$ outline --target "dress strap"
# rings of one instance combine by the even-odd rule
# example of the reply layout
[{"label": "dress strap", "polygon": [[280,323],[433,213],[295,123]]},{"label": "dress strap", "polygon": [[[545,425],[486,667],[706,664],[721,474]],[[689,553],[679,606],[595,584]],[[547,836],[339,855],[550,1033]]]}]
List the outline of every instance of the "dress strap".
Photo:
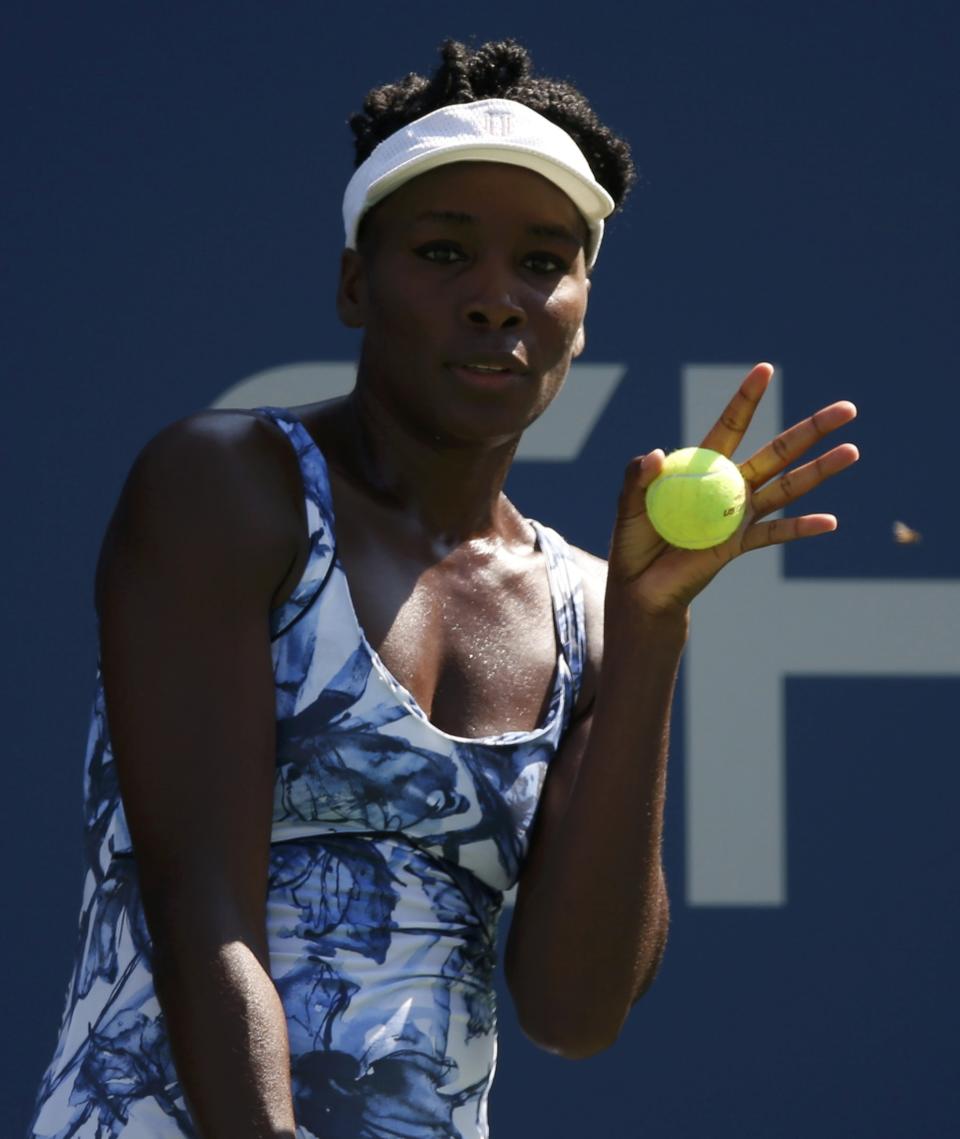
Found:
[{"label": "dress strap", "polygon": [[571,547],[558,532],[532,519],[528,519],[538,535],[539,545],[546,556],[557,629],[562,651],[570,672],[573,692],[568,707],[568,713],[572,712],[579,695],[586,652],[586,634],[582,582],[582,576]]},{"label": "dress strap", "polygon": [[268,418],[279,426],[293,446],[301,473],[309,541],[309,553],[304,571],[292,595],[280,606],[272,611],[270,619],[272,639],[276,639],[300,618],[324,586],[335,562],[335,539],[333,525],[332,499],[325,459],[304,424],[286,408],[263,406],[251,410]]}]

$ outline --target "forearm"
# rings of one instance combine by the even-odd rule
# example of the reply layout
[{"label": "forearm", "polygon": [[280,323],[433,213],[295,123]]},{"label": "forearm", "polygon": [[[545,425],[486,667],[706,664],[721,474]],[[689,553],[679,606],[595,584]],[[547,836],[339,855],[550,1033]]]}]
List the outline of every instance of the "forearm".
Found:
[{"label": "forearm", "polygon": [[508,976],[525,1028],[538,1042],[569,1055],[597,1051],[614,1040],[634,1000],[652,980],[662,954],[668,920],[668,903],[663,879],[661,855],[669,719],[676,673],[686,634],[685,616],[650,617],[633,604],[625,588],[608,594],[604,657],[589,738],[560,822],[543,839],[547,845],[539,852],[541,868],[531,889],[521,889],[507,951]]},{"label": "forearm", "polygon": [[168,1029],[175,1064],[191,1113],[203,1139],[293,1139],[295,1127],[291,1093],[288,1037],[283,1007],[273,982],[250,947],[238,940],[204,951],[195,947],[188,952],[170,950],[156,959],[155,982]]}]

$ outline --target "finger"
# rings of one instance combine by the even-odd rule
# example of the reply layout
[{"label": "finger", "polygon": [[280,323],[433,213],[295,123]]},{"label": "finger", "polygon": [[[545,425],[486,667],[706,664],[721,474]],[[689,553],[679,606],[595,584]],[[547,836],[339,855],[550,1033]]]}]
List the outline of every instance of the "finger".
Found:
[{"label": "finger", "polygon": [[662,468],[665,453],[658,449],[645,456],[635,458],[628,464],[618,506],[618,512],[611,543],[610,566],[614,579],[619,575],[634,576],[645,569],[661,551],[665,543],[652,525],[647,514],[645,500],[646,490]]},{"label": "finger", "polygon": [[619,513],[621,517],[633,517],[646,513],[645,498],[646,490],[662,469],[665,456],[663,449],[657,449],[645,455],[637,457],[631,460],[627,467],[620,496]]},{"label": "finger", "polygon": [[848,401],[839,401],[818,411],[811,416],[783,432],[739,466],[746,481],[753,487],[760,487],[777,473],[783,470],[822,438],[854,419],[858,413],[855,405]]},{"label": "finger", "polygon": [[702,441],[701,446],[717,451],[728,457],[732,456],[747,430],[759,403],[771,380],[774,370],[769,363],[759,363],[749,372],[713,427]]},{"label": "finger", "polygon": [[751,508],[755,517],[759,518],[786,507],[828,479],[848,468],[859,460],[859,451],[855,445],[847,443],[839,446],[800,467],[785,472],[751,496]]},{"label": "finger", "polygon": [[837,530],[837,518],[830,514],[812,514],[797,517],[783,518],[751,525],[743,535],[742,548],[744,552],[774,545],[787,543],[795,540],[822,535]]}]

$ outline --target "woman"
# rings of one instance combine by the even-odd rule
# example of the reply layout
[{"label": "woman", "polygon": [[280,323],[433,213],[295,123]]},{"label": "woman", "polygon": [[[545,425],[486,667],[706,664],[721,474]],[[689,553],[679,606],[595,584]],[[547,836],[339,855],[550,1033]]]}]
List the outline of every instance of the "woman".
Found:
[{"label": "woman", "polygon": [[[503,890],[520,883],[505,953],[506,974],[523,1028],[541,1047],[572,1058],[607,1048],[655,974],[666,938],[668,907],[660,857],[669,710],[691,600],[726,562],[750,549],[832,531],[832,515],[762,521],[858,458],[845,444],[782,476],[810,446],[856,414],[840,402],[791,428],[741,466],[753,494],[743,526],[722,547],[693,553],[665,546],[646,520],[643,494],[664,460],[660,449],[628,464],[607,565],[522,515],[501,491],[521,433],[552,401],[583,344],[590,272],[609,216],[634,178],[628,152],[569,85],[531,77],[527,52],[509,41],[476,51],[447,43],[437,74],[372,91],[357,117],[358,167],[343,199],[346,236],[338,298],[341,319],[364,332],[355,391],[347,398],[293,409],[200,413],[161,430],[135,461],[105,538],[96,579],[102,661],[87,760],[88,873],[79,950],[56,1054],[42,1085],[33,1136],[230,1137],[486,1136],[486,1101],[495,1063],[494,932]],[[732,455],[773,372],[761,363],[748,376],[703,444]]]}]

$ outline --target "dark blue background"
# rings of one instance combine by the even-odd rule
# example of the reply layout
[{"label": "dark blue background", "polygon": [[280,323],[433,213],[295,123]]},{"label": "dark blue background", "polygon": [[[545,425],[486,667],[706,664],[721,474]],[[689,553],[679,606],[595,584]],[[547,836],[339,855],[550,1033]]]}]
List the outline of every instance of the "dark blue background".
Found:
[{"label": "dark blue background", "polygon": [[[787,573],[815,577],[926,579],[960,577],[956,503],[958,182],[957,7],[944,1],[785,5],[759,2],[523,6],[494,0],[461,13],[444,4],[13,4],[2,18],[3,194],[2,466],[5,517],[3,677],[5,737],[3,968],[7,1035],[0,1117],[19,1135],[52,1049],[73,950],[80,897],[80,771],[96,663],[91,581],[101,534],[133,455],[162,424],[208,404],[234,382],[275,364],[352,358],[358,344],[331,309],[341,235],[338,204],[352,164],[346,120],[372,85],[431,68],[440,39],[516,37],[530,46],[539,69],[580,83],[602,117],[631,140],[642,177],[624,215],[611,224],[592,289],[587,359],[628,364],[630,371],[577,464],[518,466],[509,489],[523,509],[599,553],[605,550],[623,465],[633,453],[680,441],[678,381],[682,364],[775,360],[784,367],[787,422],[835,398],[853,398],[862,415],[851,435],[865,453],[858,470],[818,492],[811,507],[839,513],[840,533],[788,549]],[[651,1138],[944,1136],[958,1117],[954,1027],[958,1009],[954,723],[958,678],[834,680],[827,677],[787,682],[789,901],[783,909],[692,909],[683,903],[682,733],[674,734],[666,852],[675,919],[662,974],[612,1051],[575,1065],[538,1052],[519,1035],[504,996],[501,1062],[490,1111],[495,1139],[636,1134]],[[896,517],[925,533],[920,546],[898,547],[889,538]]]}]

